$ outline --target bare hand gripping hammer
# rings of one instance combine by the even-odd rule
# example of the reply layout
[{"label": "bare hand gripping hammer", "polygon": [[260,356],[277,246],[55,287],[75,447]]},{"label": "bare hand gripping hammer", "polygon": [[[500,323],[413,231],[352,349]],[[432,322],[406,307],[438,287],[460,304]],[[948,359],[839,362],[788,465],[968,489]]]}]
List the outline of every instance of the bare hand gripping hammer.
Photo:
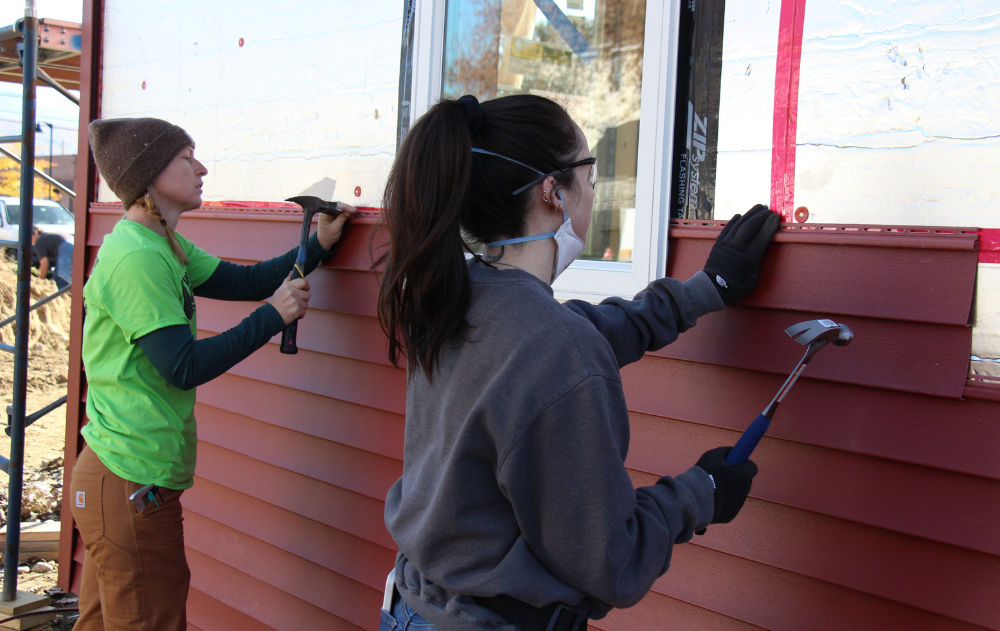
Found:
[{"label": "bare hand gripping hammer", "polygon": [[808,345],[807,351],[774,398],[761,414],[753,421],[726,457],[726,462],[731,465],[743,463],[748,459],[767,430],[777,406],[781,403],[801,374],[810,360],[818,351],[831,342],[837,346],[848,346],[853,338],[853,332],[848,326],[826,319],[820,319],[798,323],[786,329],[787,334],[803,345]]},{"label": "bare hand gripping hammer", "polygon": [[[291,279],[303,278],[306,263],[308,243],[312,218],[317,212],[331,216],[335,216],[343,211],[339,209],[337,202],[328,202],[314,196],[299,196],[284,200],[300,205],[303,209],[303,220],[299,246],[294,267],[291,274]],[[280,352],[284,354],[296,354],[298,350],[296,342],[298,320],[295,320],[284,329],[280,346]]]}]

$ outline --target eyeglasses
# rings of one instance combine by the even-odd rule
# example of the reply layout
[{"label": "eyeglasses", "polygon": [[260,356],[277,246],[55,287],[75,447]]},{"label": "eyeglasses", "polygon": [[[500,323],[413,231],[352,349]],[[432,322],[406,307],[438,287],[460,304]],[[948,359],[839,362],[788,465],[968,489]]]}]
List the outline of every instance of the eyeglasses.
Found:
[{"label": "eyeglasses", "polygon": [[519,161],[500,154],[477,148],[471,148],[472,152],[501,158],[509,161],[524,167],[539,174],[541,176],[518,189],[512,192],[513,195],[517,195],[527,190],[542,181],[551,176],[568,171],[579,166],[590,165],[587,181],[595,188],[598,176],[597,169],[597,157],[588,157],[574,163],[547,173],[544,173]]},{"label": "eyeglasses", "polygon": [[590,169],[586,180],[594,187],[596,187],[597,177],[597,157],[589,157],[569,165],[542,175],[528,184],[513,192],[516,195],[530,188],[540,182],[551,176],[568,171],[579,166],[590,165]]}]

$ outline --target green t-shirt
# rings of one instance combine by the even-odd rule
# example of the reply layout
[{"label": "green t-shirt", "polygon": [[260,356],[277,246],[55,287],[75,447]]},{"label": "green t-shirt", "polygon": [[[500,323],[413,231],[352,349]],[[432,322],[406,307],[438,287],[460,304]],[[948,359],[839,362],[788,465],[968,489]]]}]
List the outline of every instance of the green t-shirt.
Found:
[{"label": "green t-shirt", "polygon": [[166,238],[135,222],[122,219],[105,238],[84,290],[85,314],[82,353],[87,380],[87,424],[81,432],[90,447],[113,473],[127,480],[181,490],[192,486],[196,455],[197,437],[193,412],[196,390],[181,390],[171,385],[159,374],[135,342],[143,336],[160,328],[187,323],[196,337],[196,318],[193,288],[208,280],[221,260],[206,253],[177,233],[177,237],[190,262],[186,267],[179,262]]}]

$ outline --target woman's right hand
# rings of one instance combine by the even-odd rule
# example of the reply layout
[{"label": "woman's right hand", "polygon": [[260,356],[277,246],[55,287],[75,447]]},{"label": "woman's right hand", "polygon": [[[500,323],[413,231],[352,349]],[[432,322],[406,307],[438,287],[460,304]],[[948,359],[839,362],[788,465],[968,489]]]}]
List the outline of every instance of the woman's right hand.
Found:
[{"label": "woman's right hand", "polygon": [[305,314],[310,296],[309,291],[309,282],[303,278],[292,279],[290,274],[276,291],[268,302],[278,311],[286,326],[298,319],[302,318]]}]

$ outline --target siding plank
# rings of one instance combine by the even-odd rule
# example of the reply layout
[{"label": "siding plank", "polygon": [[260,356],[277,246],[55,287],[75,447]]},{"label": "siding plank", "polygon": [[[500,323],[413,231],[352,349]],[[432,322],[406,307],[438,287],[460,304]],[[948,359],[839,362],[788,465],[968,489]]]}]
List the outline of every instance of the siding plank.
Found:
[{"label": "siding plank", "polygon": [[[937,470],[764,437],[753,456],[761,471],[754,481],[752,497],[995,555],[1000,555],[1000,481]],[[634,426],[627,467],[655,475],[684,471],[706,450],[718,445],[732,445],[739,434],[735,432],[663,419],[652,423],[638,423]]]},{"label": "siding plank", "polygon": [[258,579],[238,571],[191,548],[187,548],[186,553],[192,573],[192,587],[278,631],[301,631],[305,629],[322,629],[332,631],[358,631],[362,629],[376,631],[378,627],[377,610],[374,615],[374,623],[365,627],[359,627],[331,614],[308,602],[276,589]]},{"label": "siding plank", "polygon": [[[986,400],[957,401],[935,397],[812,380],[809,367],[780,407],[768,431],[768,436],[1000,480],[1000,460],[994,457],[996,445],[1000,444],[1000,403]],[[786,377],[751,371],[648,356],[622,370],[623,383],[629,410],[742,432],[777,392]]]},{"label": "siding plank", "polygon": [[706,535],[695,540],[698,545],[805,576],[817,579],[974,624],[993,628],[1000,623],[1000,602],[995,596],[1000,586],[1000,558],[893,532],[750,498],[733,525],[710,526]]},{"label": "siding plank", "polygon": [[187,603],[187,615],[189,627],[194,625],[207,631],[274,631],[273,628],[207,595],[198,589],[191,587],[189,591]]},{"label": "siding plank", "polygon": [[288,390],[279,385],[227,373],[198,388],[198,401],[276,426],[307,434],[399,460],[403,458],[403,441],[404,419],[401,415],[297,390],[294,396],[288,396]]},{"label": "siding plank", "polygon": [[655,592],[650,592],[639,604],[627,609],[613,609],[604,620],[588,621],[588,628],[606,631],[658,631],[662,629],[673,631],[757,631],[761,627],[728,617]]},{"label": "siding plank", "polygon": [[[974,289],[977,258],[975,250],[950,250],[933,248],[934,238],[928,238],[930,248],[904,248],[774,242],[762,263],[759,286],[740,305],[799,311],[957,325],[966,325],[969,320]],[[714,241],[705,239],[671,238],[667,275],[684,280],[703,268]]]},{"label": "siding plank", "polygon": [[[311,303],[304,318],[299,321],[297,344],[300,349],[318,352],[390,366],[388,355],[388,342],[376,318],[323,310]],[[257,302],[233,302],[196,298],[199,329],[214,334],[221,333],[235,326],[263,303]],[[280,343],[280,334],[271,339],[271,343]],[[377,342],[380,338],[386,341],[381,346]]]},{"label": "siding plank", "polygon": [[197,416],[199,441],[211,444],[308,477],[383,501],[389,489],[402,474],[402,462],[381,456],[264,423],[227,411],[199,404]]},{"label": "siding plank", "polygon": [[653,585],[656,592],[774,631],[844,631],[884,631],[888,629],[906,629],[912,631],[982,631],[983,627],[967,624],[869,595],[748,561],[698,546],[684,545],[676,547],[670,570]]},{"label": "siding plank", "polygon": [[395,564],[395,551],[354,536],[252,497],[199,478],[193,488],[184,495],[183,502],[185,510],[195,513],[317,564],[381,592],[384,588],[385,578]]},{"label": "siding plank", "polygon": [[[384,501],[380,501],[273,466],[207,443],[199,443],[199,459],[196,479],[201,478],[301,515],[392,550],[398,549],[384,526]],[[216,498],[225,505],[225,497]]]},{"label": "siding plank", "polygon": [[197,514],[188,512],[184,520],[193,526],[184,538],[187,549],[196,551],[271,587],[272,591],[289,595],[363,628],[378,618],[378,612],[382,599],[379,591],[363,585],[264,542],[255,539]]},{"label": "siding plank", "polygon": [[[855,336],[850,346],[825,349],[809,362],[806,374],[813,378],[873,387],[961,398],[966,383],[971,345],[971,327],[953,326],[848,317],[839,319],[852,328]],[[723,311],[709,314],[699,319],[696,327],[680,336],[677,341],[650,355],[788,375],[806,350],[784,333],[785,328],[801,321],[829,317],[829,313],[784,311],[731,306]]]},{"label": "siding plank", "polygon": [[[262,381],[268,381],[285,387],[289,390],[284,396],[293,397],[293,391],[305,391],[399,414],[405,413],[405,370],[303,350],[295,355],[283,355],[276,344],[268,344],[231,369],[230,373]],[[205,337],[207,333],[199,330],[199,337]]]}]

